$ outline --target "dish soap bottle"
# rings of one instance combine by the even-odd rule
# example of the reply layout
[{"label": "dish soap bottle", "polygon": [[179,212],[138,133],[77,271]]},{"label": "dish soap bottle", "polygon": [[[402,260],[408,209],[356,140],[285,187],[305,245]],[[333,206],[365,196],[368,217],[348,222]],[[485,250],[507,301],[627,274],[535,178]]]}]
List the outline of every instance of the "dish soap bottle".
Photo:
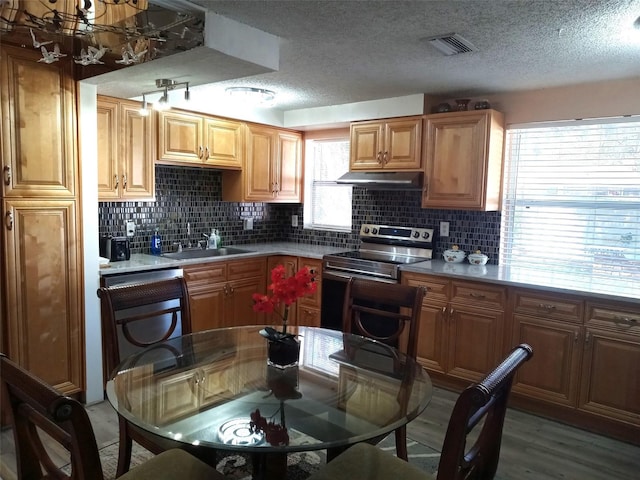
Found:
[{"label": "dish soap bottle", "polygon": [[158,232],[158,228],[156,228],[154,233],[151,238],[151,243],[150,247],[152,256],[153,255],[161,255],[161,238]]},{"label": "dish soap bottle", "polygon": [[217,249],[218,246],[217,241],[217,237],[215,229],[212,228],[210,236],[208,238],[208,249]]}]

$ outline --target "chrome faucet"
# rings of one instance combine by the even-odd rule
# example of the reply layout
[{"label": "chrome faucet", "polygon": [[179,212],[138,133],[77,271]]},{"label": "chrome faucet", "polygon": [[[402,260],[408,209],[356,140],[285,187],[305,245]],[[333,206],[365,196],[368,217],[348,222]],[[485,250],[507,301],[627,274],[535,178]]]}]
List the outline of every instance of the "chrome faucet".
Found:
[{"label": "chrome faucet", "polygon": [[178,247],[177,250],[178,254],[179,253],[183,251],[183,247],[181,242],[174,242],[173,245]]}]

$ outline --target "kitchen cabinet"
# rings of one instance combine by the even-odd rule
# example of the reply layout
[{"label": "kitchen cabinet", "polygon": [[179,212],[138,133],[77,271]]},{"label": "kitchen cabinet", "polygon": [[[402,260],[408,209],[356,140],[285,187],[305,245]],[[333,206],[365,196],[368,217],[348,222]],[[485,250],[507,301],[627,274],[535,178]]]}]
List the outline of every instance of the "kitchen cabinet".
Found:
[{"label": "kitchen cabinet", "polygon": [[243,172],[223,172],[222,201],[300,203],[302,199],[302,138],[300,133],[275,128],[263,125],[247,124],[247,131],[246,150],[247,158]]},{"label": "kitchen cabinet", "polygon": [[578,392],[580,363],[583,336],[582,331],[583,303],[582,299],[568,295],[558,295],[523,289],[516,289],[513,293],[513,318],[511,340],[512,345],[526,343],[532,346],[535,356],[533,360],[518,371],[515,377],[512,389],[515,394],[520,394],[561,405],[575,406]]},{"label": "kitchen cabinet", "polygon": [[426,120],[424,140],[425,164],[425,182],[423,190],[422,208],[460,209],[488,211],[501,209],[502,165],[504,129],[504,116],[495,110],[474,111],[427,115]]},{"label": "kitchen cabinet", "polygon": [[[274,255],[267,258],[267,272],[266,285],[264,291],[267,295],[272,295],[272,291],[268,289],[269,286],[272,282],[271,277],[271,273],[274,268],[279,265],[283,265],[285,268],[285,273],[286,277],[292,277],[298,270],[298,256]],[[277,311],[270,314],[266,314],[266,320],[267,324],[275,326],[279,328],[282,324],[284,311],[284,305],[279,305]],[[287,322],[288,320],[288,325],[297,325],[297,303],[299,300],[295,304],[290,307]]]},{"label": "kitchen cabinet", "polygon": [[420,318],[418,346],[418,359],[424,367],[437,377],[447,380],[461,380],[460,384],[474,382],[482,378],[495,367],[503,355],[504,313],[507,295],[506,288],[482,283],[453,280],[449,280],[441,277],[427,277],[411,273],[402,273],[402,284],[424,287],[426,291]]},{"label": "kitchen cabinet", "polygon": [[602,417],[613,418],[626,425],[636,428],[636,440],[640,419],[640,316],[637,307],[627,304],[608,302],[587,302],[585,323],[584,348],[578,409]]},{"label": "kitchen cabinet", "polygon": [[232,120],[219,118],[173,109],[158,113],[158,163],[185,164],[195,166],[206,166],[224,169],[242,169],[244,161],[244,123]]},{"label": "kitchen cabinet", "polygon": [[369,171],[387,170],[392,171],[417,171],[422,169],[421,154],[422,132],[423,117],[417,116],[375,121],[368,121],[352,123],[350,129],[350,170]]},{"label": "kitchen cabinet", "polygon": [[259,324],[265,324],[264,314],[253,311],[252,293],[264,291],[266,279],[266,258],[253,258],[249,260],[236,260],[224,262],[214,262],[184,266],[184,273],[189,293],[192,322],[192,331],[198,331],[223,327]]},{"label": "kitchen cabinet", "polygon": [[298,268],[308,267],[312,274],[315,274],[316,290],[313,294],[299,298],[297,302],[297,325],[304,326],[310,326],[321,327],[321,310],[322,288],[322,260],[312,258],[298,257]]},{"label": "kitchen cabinet", "polygon": [[3,45],[0,55],[0,88],[2,163],[3,172],[2,205],[3,228],[0,261],[3,308],[0,316],[4,351],[17,363],[65,394],[75,394],[84,391],[84,321],[82,307],[82,258],[81,254],[78,197],[78,157],[76,147],[77,122],[72,60],[66,59],[50,64],[39,62],[40,52]]},{"label": "kitchen cabinet", "polygon": [[98,97],[97,111],[98,165],[98,196],[100,201],[135,200],[147,200],[155,198],[155,170],[154,166],[155,152],[155,115],[152,111],[147,117],[139,114],[140,103],[131,101],[107,97]]}]

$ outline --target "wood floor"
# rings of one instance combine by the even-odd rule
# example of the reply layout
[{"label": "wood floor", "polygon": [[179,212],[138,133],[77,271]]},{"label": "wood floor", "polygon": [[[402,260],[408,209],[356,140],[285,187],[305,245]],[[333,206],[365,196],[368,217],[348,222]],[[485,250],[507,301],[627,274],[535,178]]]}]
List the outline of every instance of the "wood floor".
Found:
[{"label": "wood floor", "polygon": [[[640,447],[610,439],[515,410],[510,409],[506,418],[499,466],[496,480],[560,479],[565,480],[627,480],[640,479]],[[408,437],[440,451],[449,417],[457,394],[441,389],[436,389],[433,399],[423,414],[408,425]],[[118,428],[115,414],[107,401],[88,407],[99,448],[117,440]],[[3,430],[0,440],[0,479],[11,480],[16,479],[15,466],[15,454],[10,430]]]}]

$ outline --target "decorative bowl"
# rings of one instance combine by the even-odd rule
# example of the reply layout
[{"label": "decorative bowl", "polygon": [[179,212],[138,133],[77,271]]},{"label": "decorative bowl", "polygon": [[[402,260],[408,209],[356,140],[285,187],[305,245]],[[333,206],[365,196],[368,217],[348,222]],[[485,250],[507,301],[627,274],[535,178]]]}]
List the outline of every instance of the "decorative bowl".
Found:
[{"label": "decorative bowl", "polygon": [[480,266],[484,265],[488,262],[489,258],[487,255],[480,253],[472,253],[467,257],[470,264],[475,265],[480,265]]},{"label": "decorative bowl", "polygon": [[466,255],[464,251],[460,250],[453,250],[452,249],[444,251],[443,256],[445,262],[452,263],[461,263],[465,259]]}]

